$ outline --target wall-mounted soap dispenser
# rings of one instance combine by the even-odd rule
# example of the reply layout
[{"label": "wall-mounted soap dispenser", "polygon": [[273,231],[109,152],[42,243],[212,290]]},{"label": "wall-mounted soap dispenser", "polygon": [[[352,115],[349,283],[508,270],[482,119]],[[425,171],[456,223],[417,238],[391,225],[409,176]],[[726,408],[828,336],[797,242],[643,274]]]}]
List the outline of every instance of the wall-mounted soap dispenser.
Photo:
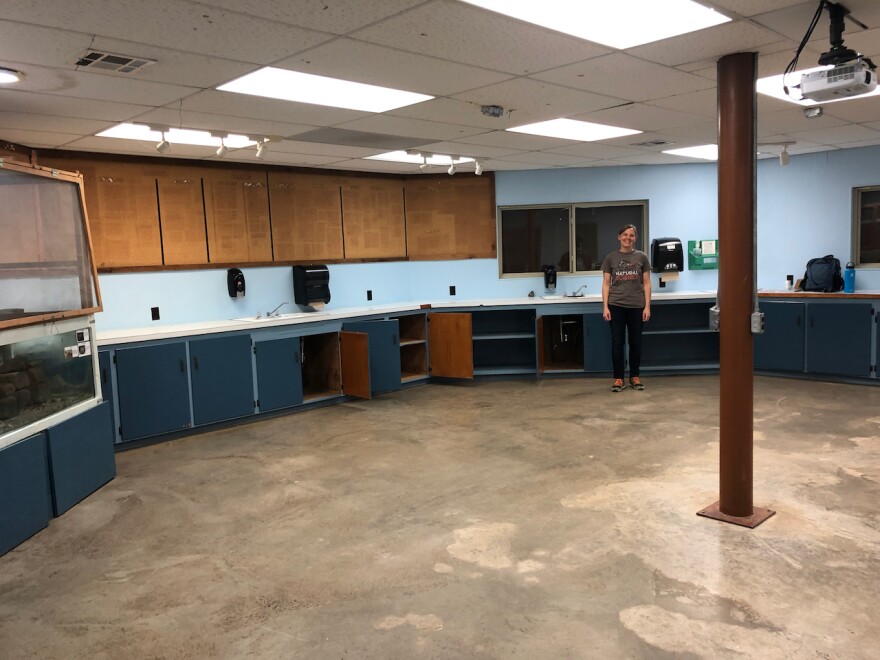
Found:
[{"label": "wall-mounted soap dispenser", "polygon": [[557,283],[557,269],[555,265],[544,265],[542,268],[544,275],[544,288],[550,291],[555,291]]},{"label": "wall-mounted soap dispenser", "polygon": [[245,277],[241,270],[236,268],[232,268],[227,270],[227,277],[228,293],[231,298],[243,298],[245,295]]}]

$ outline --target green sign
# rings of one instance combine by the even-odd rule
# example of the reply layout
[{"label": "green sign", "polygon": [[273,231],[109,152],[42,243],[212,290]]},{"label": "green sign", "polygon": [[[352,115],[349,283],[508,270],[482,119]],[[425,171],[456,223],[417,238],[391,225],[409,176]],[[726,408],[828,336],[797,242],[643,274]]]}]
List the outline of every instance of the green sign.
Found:
[{"label": "green sign", "polygon": [[701,270],[718,269],[718,242],[716,238],[712,240],[706,240],[688,241],[688,270]]}]

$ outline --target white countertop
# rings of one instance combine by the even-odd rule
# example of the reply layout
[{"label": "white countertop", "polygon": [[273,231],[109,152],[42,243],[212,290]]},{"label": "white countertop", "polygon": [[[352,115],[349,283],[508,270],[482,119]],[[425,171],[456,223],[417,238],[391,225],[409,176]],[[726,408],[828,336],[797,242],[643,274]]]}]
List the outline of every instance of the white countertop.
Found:
[{"label": "white countertop", "polygon": [[[252,318],[205,321],[170,325],[141,327],[97,332],[97,346],[109,346],[121,344],[227,332],[253,330],[283,326],[341,320],[372,315],[391,314],[424,309],[472,308],[508,306],[537,306],[547,304],[599,303],[602,299],[600,293],[577,297],[553,296],[524,297],[501,299],[435,301],[422,303],[411,302],[377,306],[352,307],[330,310],[282,314],[276,317],[257,319]],[[715,291],[691,291],[670,293],[652,293],[652,302],[667,300],[711,299],[715,297]]]}]

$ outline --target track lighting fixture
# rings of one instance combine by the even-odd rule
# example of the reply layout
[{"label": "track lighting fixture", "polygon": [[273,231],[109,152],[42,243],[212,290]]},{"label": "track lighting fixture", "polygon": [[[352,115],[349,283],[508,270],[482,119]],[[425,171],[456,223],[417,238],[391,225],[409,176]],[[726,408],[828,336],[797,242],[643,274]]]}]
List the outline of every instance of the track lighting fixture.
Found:
[{"label": "track lighting fixture", "polygon": [[420,171],[426,171],[430,166],[427,162],[427,157],[428,156],[422,155],[423,161],[419,166]]},{"label": "track lighting fixture", "polygon": [[161,131],[162,139],[156,146],[156,150],[161,154],[164,154],[170,151],[171,147],[170,142],[166,139],[166,135],[165,131]]},{"label": "track lighting fixture", "polygon": [[483,166],[481,161],[477,160],[475,162],[475,173],[478,177],[482,174],[483,170]]},{"label": "track lighting fixture", "polygon": [[219,157],[223,157],[227,154],[229,150],[225,143],[225,138],[221,136],[221,144],[216,151],[216,155]]},{"label": "track lighting fixture", "polygon": [[788,145],[784,145],[779,157],[780,166],[785,166],[789,165],[790,161],[790,157],[788,151]]},{"label": "track lighting fixture", "polygon": [[256,158],[262,160],[264,159],[268,150],[267,143],[264,141],[260,141],[257,145]]},{"label": "track lighting fixture", "polygon": [[453,175],[456,171],[456,169],[454,161],[450,164],[450,165],[447,171],[449,175]]}]

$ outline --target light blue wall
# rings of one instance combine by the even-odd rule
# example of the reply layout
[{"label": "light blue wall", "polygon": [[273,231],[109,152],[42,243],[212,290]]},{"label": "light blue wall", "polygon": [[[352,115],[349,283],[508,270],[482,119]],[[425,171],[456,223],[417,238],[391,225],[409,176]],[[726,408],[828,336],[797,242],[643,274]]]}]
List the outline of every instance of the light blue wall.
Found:
[{"label": "light blue wall", "polygon": [[[789,167],[781,168],[776,158],[758,162],[758,287],[766,289],[781,289],[787,274],[802,276],[807,259],[832,253],[844,263],[850,259],[852,187],[880,184],[880,146],[793,156]],[[685,241],[717,238],[717,168],[714,163],[504,172],[496,173],[496,204],[504,205],[649,199],[649,234],[645,245],[654,237],[675,236]],[[284,301],[292,303],[281,311],[294,311],[291,267],[243,268],[247,282],[247,296],[237,301],[227,297],[225,269],[100,275],[100,283],[105,311],[97,316],[97,329],[102,330],[235,318],[264,313]],[[529,292],[543,293],[541,278],[499,278],[495,259],[329,265],[332,301],[327,309],[396,303],[525,297]],[[715,290],[718,271],[685,271],[677,282],[669,283],[665,291]],[[557,293],[572,291],[587,282],[587,293],[599,293],[600,277],[560,276]],[[856,290],[880,290],[880,269],[858,269]],[[159,306],[162,320],[151,322],[150,307]],[[456,297],[449,296],[448,286],[456,286]],[[366,301],[366,290],[373,291],[373,302]]]}]

